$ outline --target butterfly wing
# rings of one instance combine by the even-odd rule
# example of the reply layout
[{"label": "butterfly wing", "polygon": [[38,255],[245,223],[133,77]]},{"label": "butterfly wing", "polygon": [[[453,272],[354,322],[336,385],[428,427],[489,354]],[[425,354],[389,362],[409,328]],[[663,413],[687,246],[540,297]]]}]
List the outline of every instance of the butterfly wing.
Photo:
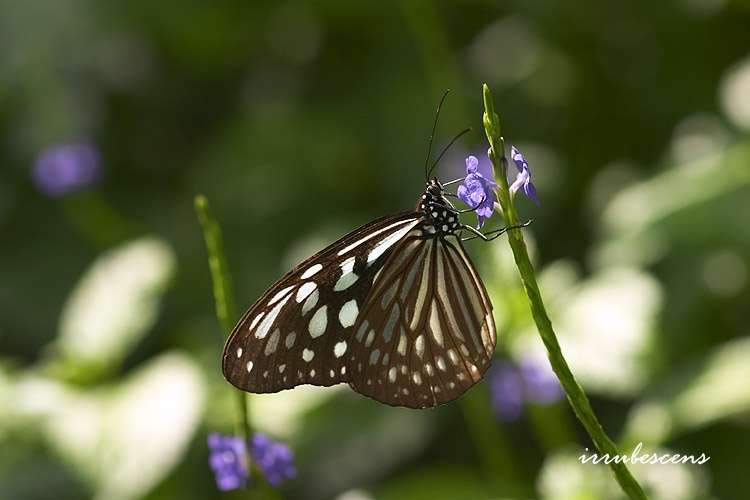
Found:
[{"label": "butterfly wing", "polygon": [[295,267],[270,288],[241,318],[225,344],[222,364],[224,376],[233,385],[248,392],[259,393],[276,392],[302,384],[331,385],[349,381],[348,349],[356,321],[372,286],[374,276],[392,254],[401,241],[419,222],[416,212],[406,212],[401,214],[378,219],[354,231]]},{"label": "butterfly wing", "polygon": [[479,380],[490,365],[496,342],[496,334],[491,303],[474,267],[458,237],[451,235],[424,239],[408,234],[390,255],[378,275],[358,319],[349,359],[350,385],[358,392],[390,405],[418,408],[430,407],[456,399]]}]

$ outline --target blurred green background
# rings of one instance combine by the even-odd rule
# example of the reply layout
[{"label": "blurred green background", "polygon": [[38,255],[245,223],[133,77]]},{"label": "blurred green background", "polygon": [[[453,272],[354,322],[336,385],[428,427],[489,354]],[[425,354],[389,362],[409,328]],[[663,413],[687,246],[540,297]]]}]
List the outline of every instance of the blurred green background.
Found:
[{"label": "blurred green background", "polygon": [[[508,140],[526,153],[542,204],[519,201],[521,215],[536,220],[529,230],[545,296],[566,355],[610,435],[628,451],[641,440],[647,450],[712,456],[705,466],[643,466],[633,471],[655,499],[746,498],[750,487],[750,286],[750,4],[743,0],[430,2],[267,1],[97,2],[92,0],[0,1],[0,499],[175,499],[220,497],[207,466],[207,432],[231,432],[235,406],[218,367],[223,338],[214,314],[205,249],[192,204],[195,193],[206,194],[222,227],[239,306],[248,306],[290,266],[350,230],[376,217],[412,207],[424,184],[422,165],[435,105],[444,89],[452,89],[438,128],[438,147],[466,125],[475,129],[449,152],[439,169],[444,181],[461,174],[464,155],[486,150],[481,129],[481,82],[491,85]],[[425,412],[383,407],[344,388],[303,388],[251,399],[253,425],[292,446],[300,476],[282,489],[289,499],[621,498],[608,470],[575,462],[589,442],[565,402],[526,405],[520,417],[508,422],[493,413],[488,384],[481,383],[458,402]],[[468,243],[492,296],[500,337],[498,353],[507,359],[546,362],[504,240]]]}]

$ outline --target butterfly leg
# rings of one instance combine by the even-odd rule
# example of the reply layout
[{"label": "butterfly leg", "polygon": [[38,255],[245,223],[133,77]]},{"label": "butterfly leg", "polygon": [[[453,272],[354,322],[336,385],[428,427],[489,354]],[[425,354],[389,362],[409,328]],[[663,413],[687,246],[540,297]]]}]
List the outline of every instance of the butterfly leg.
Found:
[{"label": "butterfly leg", "polygon": [[447,202],[451,205],[445,205],[437,202],[433,202],[430,207],[446,210],[452,213],[453,214],[461,214],[469,211],[471,210],[459,210],[454,207],[450,201]]},{"label": "butterfly leg", "polygon": [[471,226],[467,225],[462,225],[462,229],[466,229],[474,235],[466,238],[461,238],[461,241],[469,241],[477,238],[481,238],[485,241],[492,241],[506,232],[511,229],[517,229],[521,228],[526,227],[531,224],[532,220],[528,220],[528,221],[522,224],[506,227],[488,232],[489,233],[483,233]]},{"label": "butterfly leg", "polygon": [[[473,207],[466,209],[458,210],[454,208],[456,207],[451,207],[452,211],[457,214],[461,214],[470,212],[474,211],[485,201],[486,197],[484,195],[481,200]],[[434,205],[439,207],[448,209],[449,207],[435,203]],[[454,195],[450,195],[453,196],[458,197]],[[449,194],[451,193],[447,193],[445,194]]]}]

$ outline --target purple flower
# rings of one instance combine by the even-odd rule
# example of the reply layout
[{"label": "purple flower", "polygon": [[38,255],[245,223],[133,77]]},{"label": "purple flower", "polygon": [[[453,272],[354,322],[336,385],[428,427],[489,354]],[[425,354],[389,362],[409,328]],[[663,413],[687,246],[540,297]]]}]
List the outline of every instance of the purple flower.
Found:
[{"label": "purple flower", "polygon": [[37,157],[33,169],[33,180],[40,191],[51,196],[60,196],[93,184],[98,179],[100,172],[100,162],[98,153],[95,147],[90,143],[80,142],[56,146],[43,150]]},{"label": "purple flower", "polygon": [[485,176],[479,169],[479,161],[475,156],[471,155],[465,159],[467,174],[462,185],[458,187],[457,192],[458,197],[468,206],[474,209],[478,220],[477,228],[481,228],[484,223],[484,220],[492,215],[494,210],[494,204],[496,200],[494,190],[497,185],[494,180],[491,170],[488,170]]},{"label": "purple flower", "polygon": [[245,445],[241,438],[233,436],[223,436],[217,433],[210,433],[207,440],[210,451],[209,460],[210,467],[213,471],[218,489],[224,491],[245,487],[248,477],[247,467],[245,463]]},{"label": "purple flower", "polygon": [[487,379],[489,384],[492,404],[494,410],[498,417],[506,421],[513,421],[519,418],[525,403],[548,404],[558,401],[562,397],[563,393],[558,381],[548,364],[528,358],[518,364],[508,361],[496,361],[490,369]]},{"label": "purple flower", "polygon": [[269,483],[274,486],[279,486],[284,480],[296,477],[296,470],[293,463],[293,454],[288,446],[280,442],[276,442],[266,435],[261,433],[255,433],[251,441],[250,453],[255,463],[262,472]]},{"label": "purple flower", "polygon": [[538,205],[540,204],[535,187],[531,181],[531,173],[527,162],[524,156],[515,146],[511,146],[511,157],[519,172],[516,178],[509,189],[510,193],[514,195],[518,189],[522,188],[525,195],[532,200]]},{"label": "purple flower", "polygon": [[492,366],[487,378],[490,388],[492,406],[499,418],[506,421],[513,421],[519,419],[523,406],[523,394],[522,381],[519,373],[516,367],[512,363],[504,361],[497,361]]},{"label": "purple flower", "polygon": [[535,403],[544,404],[548,404],[559,400],[563,394],[559,382],[551,368],[547,362],[539,362],[530,358],[522,360],[519,368],[524,382],[525,394],[527,400]]}]

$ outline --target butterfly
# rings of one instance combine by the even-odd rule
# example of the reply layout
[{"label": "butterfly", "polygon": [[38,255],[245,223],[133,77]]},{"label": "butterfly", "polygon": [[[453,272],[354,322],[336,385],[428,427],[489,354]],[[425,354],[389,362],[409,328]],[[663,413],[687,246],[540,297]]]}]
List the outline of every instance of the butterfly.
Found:
[{"label": "butterfly", "polygon": [[[304,384],[327,386],[347,382],[354,391],[389,405],[416,408],[433,407],[456,399],[481,379],[493,360],[496,343],[496,330],[490,297],[461,241],[478,237],[491,240],[509,228],[500,229],[486,235],[460,222],[459,215],[473,209],[457,210],[448,198],[444,184],[432,177],[413,210],[377,219],[351,232],[293,268],[262,295],[240,319],[225,344],[222,366],[225,378],[239,389],[254,393],[272,393]],[[462,238],[463,231],[474,233],[470,238]]]}]

